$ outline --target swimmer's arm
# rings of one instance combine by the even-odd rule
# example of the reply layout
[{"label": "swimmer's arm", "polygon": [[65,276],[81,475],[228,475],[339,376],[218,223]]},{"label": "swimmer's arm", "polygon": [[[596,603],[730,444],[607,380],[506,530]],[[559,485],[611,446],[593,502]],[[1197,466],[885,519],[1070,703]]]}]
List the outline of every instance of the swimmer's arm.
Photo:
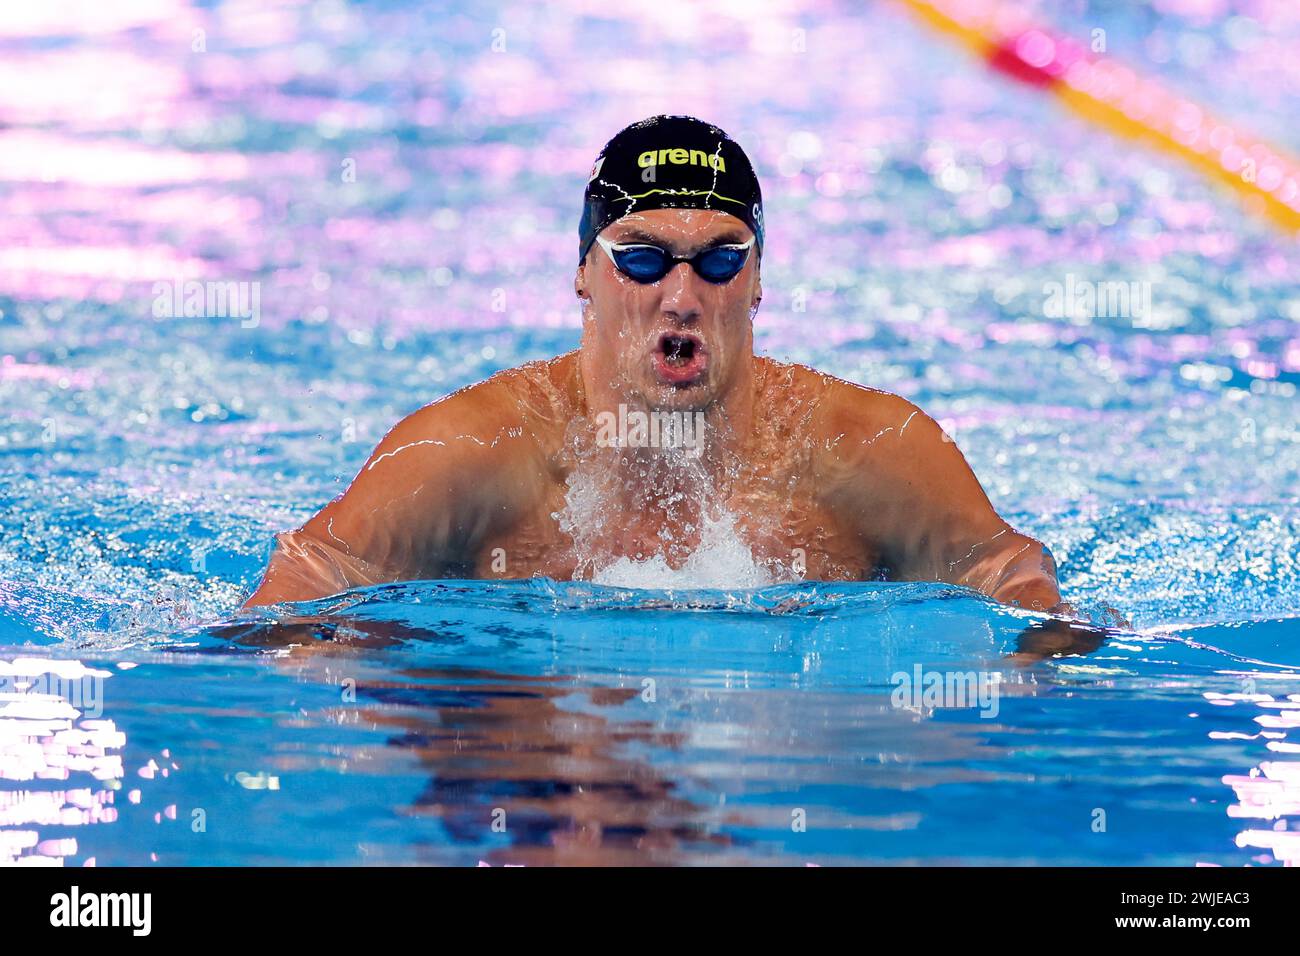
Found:
[{"label": "swimmer's arm", "polygon": [[509,404],[490,381],[425,407],[400,422],[379,444],[345,493],[328,504],[299,530],[280,534],[264,579],[245,606],[307,600],[339,593],[350,588],[394,581],[448,576],[470,559],[483,535],[511,512],[510,482],[517,471],[521,429],[510,427]]},{"label": "swimmer's arm", "polygon": [[899,538],[905,573],[919,580],[937,580],[969,587],[1005,604],[1043,612],[1068,611],[1059,591],[1055,561],[1045,544],[1013,528],[997,514],[981,485],[954,441],[928,415],[918,410],[908,429],[912,445],[902,460],[912,467],[903,484],[911,489],[918,520]]},{"label": "swimmer's arm", "polygon": [[1072,610],[1061,601],[1053,558],[1042,543],[1017,531],[999,517],[960,451],[934,420],[900,396],[846,386],[828,419],[830,463],[840,502],[896,580],[941,581],[972,587],[1002,603],[1043,611],[1059,612]]},{"label": "swimmer's arm", "polygon": [[989,547],[986,553],[965,562],[955,557],[949,564],[950,574],[940,579],[971,587],[1004,604],[1053,613],[1074,613],[1074,609],[1063,601],[1060,595],[1055,563],[1050,551],[1040,542],[1011,528],[1003,522],[1005,529],[997,547]]},{"label": "swimmer's arm", "polygon": [[313,536],[304,528],[275,535],[276,545],[261,583],[255,592],[245,601],[244,607],[274,604],[282,602],[308,600],[342,592],[354,587],[394,580],[394,575],[335,548]]}]

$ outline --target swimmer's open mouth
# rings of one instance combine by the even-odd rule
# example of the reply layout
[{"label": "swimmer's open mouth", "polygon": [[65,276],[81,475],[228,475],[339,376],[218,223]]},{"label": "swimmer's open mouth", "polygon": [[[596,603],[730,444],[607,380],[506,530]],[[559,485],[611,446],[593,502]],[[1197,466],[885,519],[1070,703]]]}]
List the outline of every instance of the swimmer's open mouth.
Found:
[{"label": "swimmer's open mouth", "polygon": [[707,367],[707,353],[701,338],[689,333],[665,333],[660,336],[654,355],[656,371],[661,381],[670,384],[679,385],[692,383],[702,376]]}]

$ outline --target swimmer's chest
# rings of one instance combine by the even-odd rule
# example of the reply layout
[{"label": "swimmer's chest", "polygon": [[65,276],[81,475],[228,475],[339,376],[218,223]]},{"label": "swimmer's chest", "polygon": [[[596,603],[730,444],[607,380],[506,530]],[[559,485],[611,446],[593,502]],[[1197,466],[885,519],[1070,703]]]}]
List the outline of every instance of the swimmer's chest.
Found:
[{"label": "swimmer's chest", "polygon": [[851,528],[834,511],[811,495],[797,488],[784,494],[762,489],[748,491],[728,502],[732,512],[738,516],[741,534],[750,546],[756,560],[787,570],[791,576],[817,580],[863,580],[878,577],[878,550]]}]

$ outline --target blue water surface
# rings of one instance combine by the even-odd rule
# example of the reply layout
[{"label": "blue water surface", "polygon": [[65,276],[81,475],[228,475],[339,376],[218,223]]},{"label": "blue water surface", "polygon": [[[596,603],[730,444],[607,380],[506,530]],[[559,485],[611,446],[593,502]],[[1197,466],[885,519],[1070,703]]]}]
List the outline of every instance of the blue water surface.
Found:
[{"label": "blue water surface", "polygon": [[[830,3],[704,13],[694,4],[597,10],[589,5],[283,3],[271,6],[117,3],[72,20],[3,20],[0,62],[30,82],[0,87],[0,861],[27,864],[1068,864],[1277,865],[1300,860],[1300,412],[1300,261],[1294,241],[1170,158],[1112,139],[1033,90],[993,75],[892,6]],[[500,369],[576,347],[580,320],[571,290],[581,189],[595,151],[624,123],[658,112],[695,112],[730,130],[752,155],[764,186],[768,232],[756,349],[913,399],[952,433],[1001,514],[1057,555],[1063,593],[1090,614],[1113,605],[1132,623],[1090,653],[1019,663],[1008,658],[1037,618],[945,584],[804,584],[756,590],[638,589],[553,581],[402,583],[240,616],[278,531],[298,526],[345,487],[384,432],[409,411]],[[1229,3],[1028,3],[1030,13],[1082,37],[1104,25],[1113,55],[1295,153],[1300,24],[1286,9]],[[260,318],[156,315],[154,284],[179,278],[260,282]],[[1075,280],[1150,282],[1152,309],[1140,316],[1045,315],[1044,287]],[[919,672],[997,682],[982,704],[933,707],[900,692]]]}]

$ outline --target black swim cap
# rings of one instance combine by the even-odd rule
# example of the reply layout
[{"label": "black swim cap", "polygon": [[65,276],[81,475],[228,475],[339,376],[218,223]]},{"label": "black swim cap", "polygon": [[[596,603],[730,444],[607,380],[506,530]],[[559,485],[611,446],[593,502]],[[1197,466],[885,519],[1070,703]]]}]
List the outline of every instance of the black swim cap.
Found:
[{"label": "black swim cap", "polygon": [[714,209],[731,214],[746,223],[754,233],[760,254],[764,239],[762,201],[758,180],[744,150],[721,129],[693,117],[660,115],[632,124],[615,135],[601,151],[591,171],[584,198],[584,209],[580,225],[580,265],[598,234],[611,223],[635,211],[660,208]]}]

